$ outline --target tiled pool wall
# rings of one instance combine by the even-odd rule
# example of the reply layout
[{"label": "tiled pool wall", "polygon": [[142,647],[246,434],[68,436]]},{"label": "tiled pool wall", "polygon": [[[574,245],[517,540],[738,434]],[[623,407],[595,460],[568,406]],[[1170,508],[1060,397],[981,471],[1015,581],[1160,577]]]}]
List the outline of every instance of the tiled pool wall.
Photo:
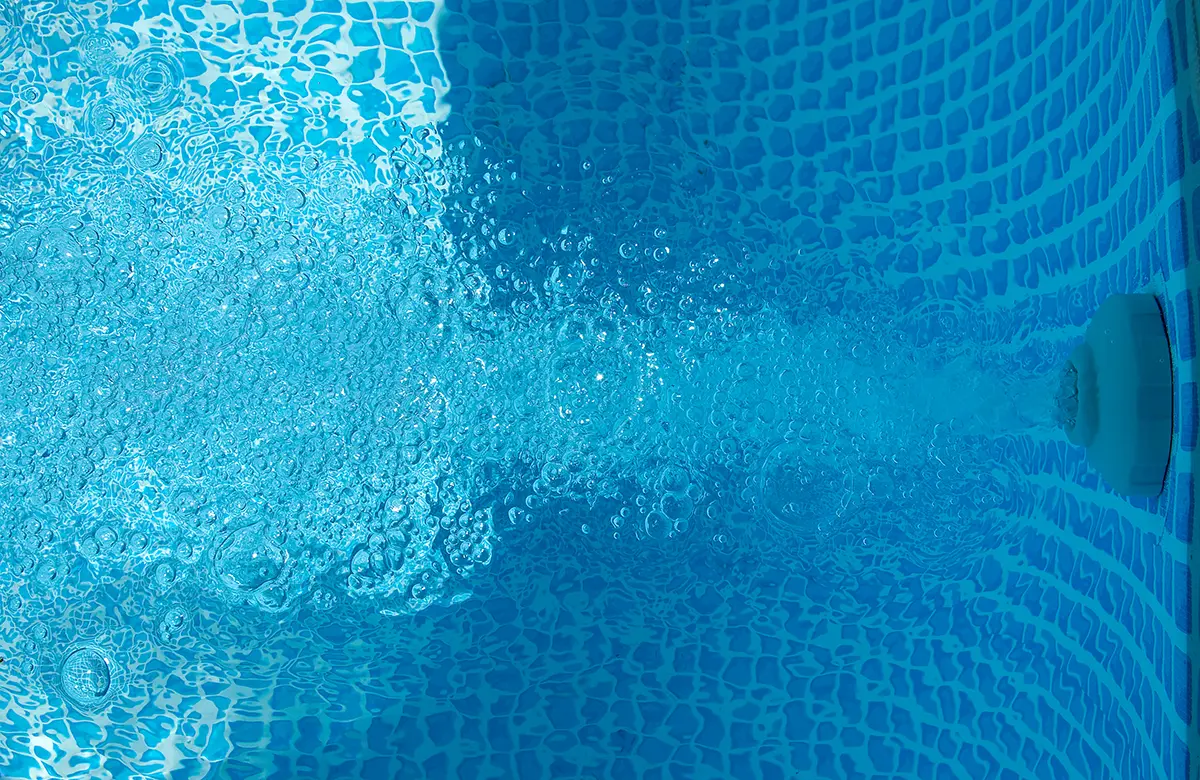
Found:
[{"label": "tiled pool wall", "polygon": [[1186,607],[1177,624],[1187,639],[1186,656],[1188,660],[1185,701],[1181,713],[1187,726],[1188,778],[1200,773],[1200,723],[1196,722],[1200,707],[1200,663],[1200,599],[1195,598],[1198,581],[1193,575],[1198,561],[1194,541],[1196,517],[1195,494],[1195,453],[1200,422],[1197,395],[1197,336],[1200,323],[1197,316],[1200,288],[1200,4],[1186,1],[1167,4],[1176,82],[1175,92],[1180,138],[1178,152],[1181,170],[1179,192],[1168,191],[1166,197],[1172,206],[1169,225],[1173,256],[1184,256],[1172,264],[1164,295],[1178,392],[1175,402],[1175,430],[1172,471],[1175,479],[1169,512],[1171,532],[1188,546],[1186,586],[1182,586],[1177,576],[1174,587],[1185,589]]},{"label": "tiled pool wall", "polygon": [[[548,527],[499,557],[480,599],[415,617],[394,631],[392,656],[366,661],[351,637],[383,634],[376,620],[316,655],[238,648],[222,682],[210,664],[189,664],[190,644],[149,668],[165,709],[99,726],[47,705],[27,715],[44,727],[29,754],[1,753],[23,776],[72,765],[90,776],[134,776],[128,766],[175,766],[173,777],[674,778],[1181,778],[1191,775],[1188,744],[1196,748],[1196,600],[1189,598],[1197,414],[1195,356],[1200,237],[1200,124],[1197,120],[1195,27],[1188,2],[793,2],[789,0],[449,0],[439,43],[452,86],[447,134],[480,133],[518,159],[534,208],[517,196],[496,206],[533,221],[600,212],[614,230],[662,227],[676,245],[699,240],[746,248],[765,285],[786,284],[789,262],[866,263],[903,294],[912,312],[950,314],[936,326],[971,330],[979,318],[1029,337],[998,357],[1054,370],[1107,293],[1153,287],[1165,305],[1180,383],[1176,446],[1167,493],[1156,501],[1130,502],[1111,493],[1060,435],[1018,433],[994,443],[994,456],[1018,467],[1022,489],[1008,508],[1020,523],[1006,543],[949,573],[895,572],[841,592],[793,570],[785,557],[766,561],[704,551],[687,560],[647,555],[621,563]],[[80,755],[102,735],[125,742],[117,749]],[[50,745],[46,733],[74,736]]]},{"label": "tiled pool wall", "polygon": [[[1024,488],[1008,509],[1023,519],[1016,542],[973,563],[958,582],[905,579],[913,601],[904,620],[861,626],[861,639],[887,652],[854,668],[856,678],[793,679],[780,730],[793,744],[783,774],[807,771],[823,776],[922,776],[1178,778],[1189,774],[1188,742],[1195,739],[1193,606],[1189,568],[1194,498],[1192,459],[1197,443],[1195,265],[1200,238],[1196,164],[1200,156],[1193,8],[1185,2],[1071,2],[636,0],[516,3],[497,0],[451,0],[442,38],[452,85],[450,125],[505,140],[530,182],[551,185],[561,203],[612,205],[615,222],[658,221],[686,242],[688,215],[768,268],[765,284],[790,263],[834,258],[870,264],[916,310],[952,312],[956,328],[989,311],[1010,327],[1012,358],[1052,371],[1079,338],[1096,307],[1109,293],[1152,289],[1164,305],[1179,382],[1175,451],[1165,492],[1158,500],[1130,501],[1113,494],[1062,435],[1021,432],[996,441],[995,456],[1019,466]],[[762,620],[752,644],[763,653],[782,652],[794,625]],[[743,749],[736,715],[710,748]],[[640,187],[616,193],[603,182],[606,171],[630,174]],[[664,675],[705,677],[663,653]],[[772,760],[759,757],[754,770],[766,778]],[[902,585],[874,597],[901,599]],[[790,611],[786,586],[776,607]]]}]

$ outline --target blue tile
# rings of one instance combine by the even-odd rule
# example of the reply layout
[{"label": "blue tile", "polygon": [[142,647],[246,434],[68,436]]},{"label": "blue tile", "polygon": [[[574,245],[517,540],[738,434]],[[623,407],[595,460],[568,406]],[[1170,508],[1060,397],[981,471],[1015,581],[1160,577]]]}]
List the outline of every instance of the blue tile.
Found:
[{"label": "blue tile", "polygon": [[1190,452],[1196,450],[1198,427],[1199,423],[1197,417],[1198,406],[1197,387],[1196,382],[1186,382],[1181,386],[1180,394],[1179,445],[1185,451]]},{"label": "blue tile", "polygon": [[1168,521],[1169,526],[1176,538],[1185,543],[1190,543],[1192,539],[1194,515],[1194,478],[1191,472],[1180,469],[1176,472],[1172,486],[1172,506]]}]

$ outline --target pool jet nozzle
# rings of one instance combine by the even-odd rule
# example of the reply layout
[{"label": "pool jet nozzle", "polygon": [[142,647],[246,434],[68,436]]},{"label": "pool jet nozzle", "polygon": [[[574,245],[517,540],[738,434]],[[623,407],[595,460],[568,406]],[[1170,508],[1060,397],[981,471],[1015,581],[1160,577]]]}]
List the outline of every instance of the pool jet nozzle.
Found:
[{"label": "pool jet nozzle", "polygon": [[1064,369],[1057,397],[1057,415],[1071,442],[1086,447],[1088,460],[1115,492],[1132,496],[1158,496],[1163,489],[1171,450],[1173,410],[1173,381],[1169,346],[1162,313],[1155,296],[1148,294],[1121,294],[1109,296],[1098,308],[1082,342],[1072,353]]}]

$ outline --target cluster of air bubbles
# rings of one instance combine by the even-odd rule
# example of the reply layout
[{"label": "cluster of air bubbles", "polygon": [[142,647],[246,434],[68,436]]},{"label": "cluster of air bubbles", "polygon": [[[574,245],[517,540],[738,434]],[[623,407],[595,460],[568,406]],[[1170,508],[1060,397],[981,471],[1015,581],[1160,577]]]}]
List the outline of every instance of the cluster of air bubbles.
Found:
[{"label": "cluster of air bubbles", "polygon": [[[182,78],[178,60],[159,50],[139,52],[119,69],[124,93],[99,97],[86,110],[85,136],[119,148],[128,167],[98,190],[81,217],[49,218],[0,239],[0,326],[13,344],[0,397],[0,474],[16,488],[23,511],[0,531],[15,572],[52,589],[64,570],[61,531],[90,566],[123,562],[148,591],[172,605],[151,621],[161,642],[186,634],[195,591],[225,607],[275,614],[360,601],[396,615],[463,598],[512,537],[563,515],[592,539],[644,543],[653,553],[730,535],[729,518],[753,518],[753,534],[805,544],[849,534],[882,536],[902,527],[912,546],[954,535],[995,495],[972,451],[974,410],[955,398],[961,379],[930,339],[904,340],[880,316],[836,316],[805,299],[757,295],[744,257],[727,247],[682,247],[663,226],[642,224],[616,237],[575,214],[501,213],[501,193],[520,190],[512,161],[483,144],[446,147],[432,129],[396,130],[394,149],[373,163],[388,174],[387,186],[370,188],[359,164],[302,150],[286,165],[214,155],[198,160],[188,197],[170,191],[175,177],[148,177],[187,155],[178,138],[134,120],[176,107]],[[71,670],[72,701],[88,707],[86,678],[102,656],[81,655]],[[830,287],[832,276],[796,270],[789,284]]]},{"label": "cluster of air bubbles", "polygon": [[1078,372],[1073,363],[1068,363],[1061,372],[1059,386],[1055,395],[1054,418],[1057,423],[1069,429],[1074,428],[1078,413],[1079,405]]},{"label": "cluster of air bubbles", "polygon": [[63,554],[63,538],[59,530],[60,523],[49,513],[18,511],[12,521],[0,526],[0,539],[4,544],[0,557],[8,569],[34,593],[43,594],[54,593],[69,565]]},{"label": "cluster of air bubbles", "polygon": [[669,464],[662,467],[652,490],[653,501],[648,507],[643,520],[643,530],[647,538],[661,541],[678,537],[688,533],[697,502],[704,497],[704,492],[694,481],[686,466],[678,464]]},{"label": "cluster of air bubbles", "polygon": [[186,633],[191,616],[182,605],[174,604],[163,610],[155,622],[154,633],[160,642],[167,643],[179,640]]},{"label": "cluster of air bubbles", "polygon": [[102,522],[94,528],[78,537],[76,545],[78,553],[89,561],[97,563],[104,561],[118,561],[130,556],[139,556],[150,548],[151,540],[147,532],[134,530],[123,534],[115,525]]}]

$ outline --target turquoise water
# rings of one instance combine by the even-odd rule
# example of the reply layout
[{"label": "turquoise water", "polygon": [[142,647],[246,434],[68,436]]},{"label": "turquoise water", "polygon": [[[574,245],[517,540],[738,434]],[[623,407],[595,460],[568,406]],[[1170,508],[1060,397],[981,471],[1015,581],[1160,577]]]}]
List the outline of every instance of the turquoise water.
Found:
[{"label": "turquoise water", "polygon": [[[1186,778],[1192,720],[1190,552],[1196,415],[1194,295],[1189,289],[1200,138],[1192,97],[1195,29],[1184,4],[687,0],[41,3],[0,3],[0,778]],[[1054,423],[1059,370],[1105,295],[1154,291],[1167,314],[1178,386],[1176,439],[1166,492],[1155,500],[1127,501],[1108,490]]]}]

